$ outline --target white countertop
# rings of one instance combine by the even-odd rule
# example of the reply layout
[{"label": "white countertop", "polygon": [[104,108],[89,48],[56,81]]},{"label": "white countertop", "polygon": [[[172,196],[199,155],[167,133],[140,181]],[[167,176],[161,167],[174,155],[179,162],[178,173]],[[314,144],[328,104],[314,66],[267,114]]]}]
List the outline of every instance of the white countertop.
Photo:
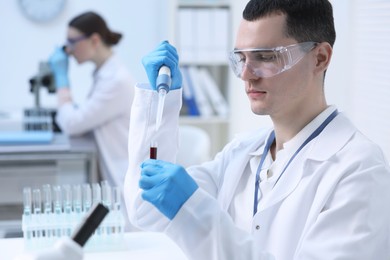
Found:
[{"label": "white countertop", "polygon": [[[187,259],[184,254],[177,245],[173,242],[165,235],[161,233],[143,232],[133,232],[125,234],[125,245],[123,250],[110,251],[90,252],[85,252],[84,260],[135,260],[139,259],[146,260],[183,260]],[[6,239],[0,239],[0,260],[13,260],[17,255],[21,254],[25,251],[23,238],[10,238]]]}]

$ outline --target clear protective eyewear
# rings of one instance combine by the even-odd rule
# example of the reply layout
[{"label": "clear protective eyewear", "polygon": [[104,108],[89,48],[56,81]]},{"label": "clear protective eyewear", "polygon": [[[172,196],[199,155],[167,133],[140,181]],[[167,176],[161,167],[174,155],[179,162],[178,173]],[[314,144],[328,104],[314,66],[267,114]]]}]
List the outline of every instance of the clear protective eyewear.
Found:
[{"label": "clear protective eyewear", "polygon": [[245,67],[250,70],[250,72],[258,77],[267,78],[277,75],[291,68],[296,64],[309,52],[317,46],[318,42],[303,42],[287,46],[281,46],[273,48],[264,48],[242,49],[236,49],[230,52],[229,59],[230,66],[237,77],[241,78],[243,71]]},{"label": "clear protective eyewear", "polygon": [[73,49],[76,43],[88,38],[90,37],[86,35],[81,35],[81,36],[73,38],[68,38],[66,43],[65,46],[71,49]]}]

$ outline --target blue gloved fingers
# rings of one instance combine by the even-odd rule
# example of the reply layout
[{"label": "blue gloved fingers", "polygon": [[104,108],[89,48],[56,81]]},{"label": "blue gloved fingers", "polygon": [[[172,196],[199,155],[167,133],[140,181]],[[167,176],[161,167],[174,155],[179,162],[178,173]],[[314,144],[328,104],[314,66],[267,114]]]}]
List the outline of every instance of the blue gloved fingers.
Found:
[{"label": "blue gloved fingers", "polygon": [[[161,169],[159,168],[163,168],[166,163],[167,165],[167,162],[161,160],[151,159],[147,159],[140,166],[142,170],[147,169],[149,170],[144,172],[147,173],[149,173],[149,176],[156,174],[156,172],[154,171]],[[142,172],[141,173],[142,175]]]},{"label": "blue gloved fingers", "polygon": [[57,47],[54,52],[50,57],[48,62],[53,72],[56,85],[57,88],[69,87],[68,72],[68,56],[66,52],[61,47]]},{"label": "blue gloved fingers", "polygon": [[139,187],[144,190],[149,189],[155,186],[165,178],[165,175],[161,173],[163,172],[162,169],[163,166],[159,164],[159,160],[149,159],[147,160],[141,164],[141,177],[139,181]]},{"label": "blue gloved fingers", "polygon": [[171,71],[171,75],[172,79],[177,73],[176,71],[178,66],[178,61],[175,57],[175,55],[170,52],[166,50],[159,50],[151,53],[145,56],[142,60],[143,66],[144,66],[148,76],[149,81],[153,89],[156,89],[156,81],[158,74],[159,69],[164,65],[168,66]]},{"label": "blue gloved fingers", "polygon": [[177,51],[177,49],[167,41],[164,41],[160,43],[160,44],[156,49],[156,51],[161,50],[165,50],[169,52],[169,53],[174,56],[172,58],[178,62],[179,58]]},{"label": "blue gloved fingers", "polygon": [[146,71],[152,89],[156,89],[156,80],[158,73],[159,69],[164,65],[168,66],[170,68],[172,81],[171,89],[176,89],[181,88],[182,80],[181,74],[179,68],[179,57],[177,53],[176,48],[170,44],[166,41],[161,42],[153,51],[148,54],[142,59],[142,63]]},{"label": "blue gloved fingers", "polygon": [[181,207],[196,190],[198,186],[194,180],[189,175],[183,167],[174,164],[159,160],[146,160],[141,166],[142,170],[141,171],[140,188],[144,190],[142,193],[142,198],[152,204],[162,212],[166,216],[170,219],[173,219]]},{"label": "blue gloved fingers", "polygon": [[169,66],[169,64],[164,64],[171,68],[171,74],[172,82],[171,89],[177,89],[181,88],[182,84],[182,77],[179,66],[179,56],[177,52],[177,49],[172,45],[168,43],[170,42],[165,41],[158,47],[168,50],[168,54],[170,59],[174,62],[174,66]]},{"label": "blue gloved fingers", "polygon": [[156,81],[158,74],[159,69],[164,65],[168,66],[171,70],[171,77],[173,77],[173,75],[172,71],[176,71],[171,68],[173,68],[177,67],[177,64],[173,56],[173,55],[166,51],[158,51],[150,54],[146,56],[142,59],[142,62],[145,68],[148,73],[147,73],[150,84],[154,90],[155,88],[156,90]]},{"label": "blue gloved fingers", "polygon": [[153,205],[163,214],[169,219],[172,220],[180,209],[183,203],[178,203],[171,199],[169,195],[167,195],[164,191],[164,187],[160,186],[153,190],[143,191],[142,196],[143,199],[149,202]]},{"label": "blue gloved fingers", "polygon": [[153,170],[152,170],[147,167],[146,167],[142,169],[141,173],[141,177],[139,181],[139,186],[140,188],[145,190],[150,189],[162,182],[165,177],[164,174],[159,174],[160,171],[156,171],[154,167],[153,166]]}]

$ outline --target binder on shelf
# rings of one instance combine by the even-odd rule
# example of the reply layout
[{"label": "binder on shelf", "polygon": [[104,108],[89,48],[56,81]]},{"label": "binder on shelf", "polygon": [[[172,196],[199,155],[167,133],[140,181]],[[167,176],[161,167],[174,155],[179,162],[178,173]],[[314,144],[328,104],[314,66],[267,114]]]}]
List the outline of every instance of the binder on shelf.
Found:
[{"label": "binder on shelf", "polygon": [[200,85],[203,87],[203,90],[213,107],[217,115],[224,117],[228,116],[229,110],[228,105],[218,86],[215,81],[210,74],[205,68],[201,68],[199,69],[198,70],[199,78],[202,81]]},{"label": "binder on shelf", "polygon": [[212,25],[212,14],[211,10],[203,8],[198,9],[194,10],[196,17],[196,29],[195,33],[197,53],[196,58],[196,62],[208,62],[212,60],[212,46],[215,39],[211,29]]},{"label": "binder on shelf", "polygon": [[178,49],[179,47],[182,62],[196,62],[201,63],[207,62],[222,63],[226,62],[228,49],[229,35],[229,9],[225,8],[180,8],[178,12],[178,21],[177,25],[178,33]]},{"label": "binder on shelf", "polygon": [[229,44],[228,44],[230,40],[229,35],[229,10],[225,8],[216,8],[209,11],[212,12],[212,22],[210,27],[213,37],[212,44],[210,47],[211,50],[213,50],[211,56],[213,60],[223,62],[227,62],[227,54],[229,50]]},{"label": "binder on shelf", "polygon": [[181,71],[183,75],[183,103],[184,105],[187,109],[187,115],[192,116],[199,116],[200,112],[197,105],[196,100],[195,94],[193,89],[194,89],[193,83],[191,79],[188,71],[188,67],[185,66],[181,68]]},{"label": "binder on shelf", "polygon": [[211,105],[208,100],[202,86],[201,87],[202,82],[197,68],[195,67],[188,67],[188,70],[189,78],[192,83],[195,99],[198,108],[201,116],[205,117],[209,117],[213,115],[213,111]]},{"label": "binder on shelf", "polygon": [[178,32],[178,46],[180,50],[181,62],[188,62],[194,60],[196,56],[195,36],[194,32],[197,27],[195,20],[195,14],[193,10],[189,8],[181,8],[178,13],[179,23],[177,23],[178,27],[179,27]]}]

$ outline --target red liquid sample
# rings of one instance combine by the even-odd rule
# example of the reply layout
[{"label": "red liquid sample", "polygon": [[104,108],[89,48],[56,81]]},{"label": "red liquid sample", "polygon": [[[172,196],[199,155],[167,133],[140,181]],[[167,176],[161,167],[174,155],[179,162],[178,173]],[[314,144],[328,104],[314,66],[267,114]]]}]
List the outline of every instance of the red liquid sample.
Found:
[{"label": "red liquid sample", "polygon": [[150,159],[157,159],[157,147],[150,147]]}]

